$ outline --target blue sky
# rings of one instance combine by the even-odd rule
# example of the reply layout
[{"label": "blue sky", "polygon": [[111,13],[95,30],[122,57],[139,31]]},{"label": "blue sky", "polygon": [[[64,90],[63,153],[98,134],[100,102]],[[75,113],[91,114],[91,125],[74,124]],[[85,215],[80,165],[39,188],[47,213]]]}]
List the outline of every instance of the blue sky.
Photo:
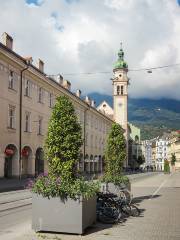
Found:
[{"label": "blue sky", "polygon": [[[31,4],[32,3],[36,5],[42,5],[39,3],[39,0],[24,0],[27,2],[25,3]],[[80,1],[78,0],[65,0],[66,2],[71,3],[74,1]],[[42,0],[40,2],[44,2]],[[60,1],[61,1],[62,0],[60,0]]]},{"label": "blue sky", "polygon": [[33,3],[37,5],[38,5],[38,0],[26,0],[26,1],[28,4]]}]

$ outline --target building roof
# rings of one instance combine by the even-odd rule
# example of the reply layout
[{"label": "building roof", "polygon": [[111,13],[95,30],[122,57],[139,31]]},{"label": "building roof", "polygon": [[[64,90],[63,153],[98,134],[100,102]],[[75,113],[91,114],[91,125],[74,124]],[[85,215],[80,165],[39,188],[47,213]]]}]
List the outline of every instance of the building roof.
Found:
[{"label": "building roof", "polygon": [[[99,111],[95,108],[91,106],[83,100],[78,97],[69,90],[65,88],[60,84],[52,78],[48,76],[48,75],[41,71],[35,66],[33,64],[29,64],[29,67],[33,68],[34,70],[44,78],[45,78],[50,81],[61,87],[61,88],[72,96],[74,97],[83,104],[87,105],[87,108],[91,109],[95,111],[99,114],[100,114],[104,117],[107,118],[107,119],[112,121],[112,120],[108,115],[104,115],[103,113]],[[4,44],[0,42],[0,48],[9,53],[10,54],[11,54],[22,62],[23,64],[27,65],[27,63],[26,58],[25,58],[18,54],[14,51],[5,46]]]}]

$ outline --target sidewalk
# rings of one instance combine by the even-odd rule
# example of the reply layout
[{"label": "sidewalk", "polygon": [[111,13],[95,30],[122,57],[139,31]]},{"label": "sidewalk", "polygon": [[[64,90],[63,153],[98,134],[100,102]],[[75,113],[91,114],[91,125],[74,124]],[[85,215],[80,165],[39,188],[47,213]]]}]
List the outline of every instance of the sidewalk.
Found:
[{"label": "sidewalk", "polygon": [[0,193],[3,192],[18,190],[21,190],[26,188],[26,186],[28,179],[26,178],[20,180],[18,179],[9,179],[3,178],[1,179],[0,180]]}]

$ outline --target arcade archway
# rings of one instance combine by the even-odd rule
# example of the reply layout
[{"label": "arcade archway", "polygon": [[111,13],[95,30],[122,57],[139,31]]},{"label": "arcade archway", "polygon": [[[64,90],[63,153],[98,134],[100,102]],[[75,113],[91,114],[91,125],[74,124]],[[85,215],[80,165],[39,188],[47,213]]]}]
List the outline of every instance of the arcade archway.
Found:
[{"label": "arcade archway", "polygon": [[10,144],[5,148],[4,155],[5,153],[4,169],[4,177],[9,178],[11,178],[14,174],[14,170],[16,163],[17,165],[18,155],[18,151],[15,145],[11,144]]},{"label": "arcade archway", "polygon": [[29,146],[25,146],[25,148],[24,146],[21,153],[22,155],[22,168],[21,172],[22,176],[26,176],[25,177],[29,175],[31,175],[32,158],[32,151],[30,147]]},{"label": "arcade archway", "polygon": [[39,147],[36,151],[35,160],[35,174],[36,176],[39,175],[39,174],[44,172],[44,153],[43,148]]}]

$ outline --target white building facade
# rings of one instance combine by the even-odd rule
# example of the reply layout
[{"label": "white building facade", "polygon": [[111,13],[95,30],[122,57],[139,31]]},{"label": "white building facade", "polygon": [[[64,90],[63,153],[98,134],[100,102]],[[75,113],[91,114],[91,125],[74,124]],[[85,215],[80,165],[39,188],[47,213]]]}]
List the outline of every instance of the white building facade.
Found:
[{"label": "white building facade", "polygon": [[147,168],[155,167],[155,163],[152,158],[152,141],[150,140],[144,140],[146,141],[142,141],[142,146],[143,152],[145,159],[144,167],[145,166]]},{"label": "white building facade", "polygon": [[156,170],[161,171],[165,170],[164,169],[164,161],[167,160],[168,160],[168,147],[169,141],[167,137],[163,137],[165,138],[157,138],[156,143]]}]

